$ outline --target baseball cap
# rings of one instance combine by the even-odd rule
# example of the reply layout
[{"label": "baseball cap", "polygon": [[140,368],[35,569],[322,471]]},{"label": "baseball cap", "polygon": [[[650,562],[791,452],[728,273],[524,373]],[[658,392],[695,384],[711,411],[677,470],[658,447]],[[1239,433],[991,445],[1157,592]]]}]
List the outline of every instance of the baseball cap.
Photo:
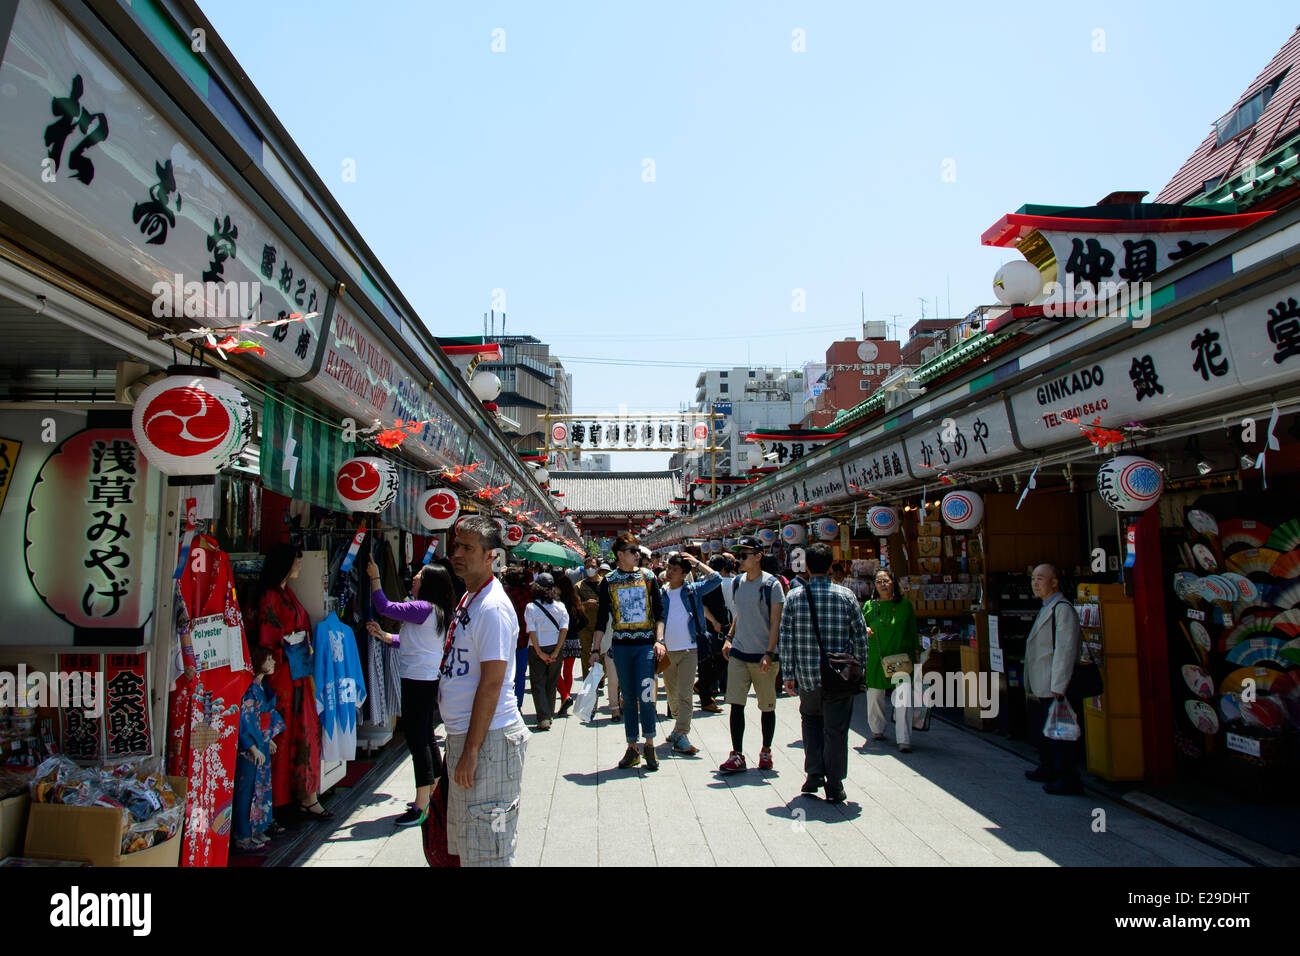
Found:
[{"label": "baseball cap", "polygon": [[736,545],[734,551],[738,553],[743,550],[750,550],[762,553],[763,547],[756,537],[748,536],[740,538]]},{"label": "baseball cap", "polygon": [[601,563],[599,567],[601,571],[608,572],[612,569],[608,563]]},{"label": "baseball cap", "polygon": [[542,572],[535,575],[534,583],[538,586],[544,588],[554,587],[555,582],[553,577],[550,573]]}]

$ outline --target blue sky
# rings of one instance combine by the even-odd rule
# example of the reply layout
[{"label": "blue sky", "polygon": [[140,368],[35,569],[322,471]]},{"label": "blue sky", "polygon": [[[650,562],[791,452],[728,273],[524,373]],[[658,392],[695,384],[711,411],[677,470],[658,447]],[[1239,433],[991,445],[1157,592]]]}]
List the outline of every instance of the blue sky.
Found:
[{"label": "blue sky", "polygon": [[[925,312],[960,315],[993,299],[989,283],[1008,253],[979,246],[979,237],[998,217],[1026,203],[1089,205],[1115,189],[1159,190],[1300,23],[1293,4],[1252,4],[1248,16],[1220,3],[959,4],[929,3],[475,3],[206,0],[201,5],[239,61],[414,307],[436,335],[475,334],[498,289],[504,290],[509,332],[533,334],[550,343],[573,373],[576,410],[670,411],[692,398],[698,369],[757,363],[794,366],[822,359],[831,340],[861,333],[861,293],[869,320],[901,314],[901,333]],[[623,454],[615,468],[663,467],[667,456]],[[794,289],[805,290],[806,312],[792,311]],[[356,182],[343,182],[343,162],[355,159]],[[793,52],[794,30],[803,30],[805,52]]]}]

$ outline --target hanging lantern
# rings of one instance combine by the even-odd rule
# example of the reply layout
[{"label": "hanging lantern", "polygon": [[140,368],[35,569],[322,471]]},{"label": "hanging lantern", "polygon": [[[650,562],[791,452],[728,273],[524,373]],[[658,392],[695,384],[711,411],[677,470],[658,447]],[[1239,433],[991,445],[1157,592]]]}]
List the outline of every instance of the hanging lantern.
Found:
[{"label": "hanging lantern", "polygon": [[514,524],[510,524],[505,528],[504,539],[506,547],[511,548],[517,547],[522,543],[524,535],[523,529],[520,525]]},{"label": "hanging lantern", "polygon": [[1097,490],[1103,501],[1115,511],[1132,513],[1145,511],[1158,500],[1163,490],[1163,476],[1157,465],[1148,459],[1136,456],[1119,456],[1103,464],[1098,473]]},{"label": "hanging lantern", "polygon": [[545,539],[541,536],[534,533],[527,534],[523,540],[525,544],[529,544],[542,543]]},{"label": "hanging lantern", "polygon": [[974,492],[962,490],[948,493],[941,501],[941,513],[944,520],[953,530],[970,530],[979,525],[983,517],[984,507],[981,496]]},{"label": "hanging lantern", "polygon": [[238,388],[219,379],[214,369],[175,367],[168,368],[169,375],[145,389],[137,400],[132,413],[132,430],[136,443],[151,464],[166,475],[190,479],[169,484],[203,484],[199,476],[212,476],[234,462],[246,448],[252,436],[253,417],[250,403]]},{"label": "hanging lantern", "polygon": [[722,541],[719,539],[713,539],[708,542],[709,547],[708,549],[710,553],[721,553],[722,549]]},{"label": "hanging lantern", "polygon": [[995,296],[1003,305],[1022,305],[1030,302],[1043,291],[1043,279],[1037,267],[1022,258],[1002,265],[995,274],[992,285]]},{"label": "hanging lantern", "polygon": [[502,390],[501,380],[492,372],[485,370],[480,370],[471,378],[470,386],[473,393],[481,402],[494,402]]},{"label": "hanging lantern", "polygon": [[397,471],[391,462],[380,457],[365,456],[349,459],[343,463],[337,473],[335,485],[338,496],[347,511],[374,514],[382,512],[397,496],[399,485]]},{"label": "hanging lantern", "polygon": [[539,484],[545,484],[549,481],[550,475],[548,470],[544,467],[538,467],[534,472],[534,477]]},{"label": "hanging lantern", "polygon": [[867,524],[874,535],[881,538],[888,538],[899,530],[900,514],[893,508],[882,506],[876,506],[869,509],[867,515]]},{"label": "hanging lantern", "polygon": [[764,459],[762,451],[758,445],[754,444],[747,445],[746,460],[749,468],[757,468],[762,466]]},{"label": "hanging lantern", "polygon": [[790,524],[784,526],[781,531],[781,536],[784,542],[788,545],[801,545],[805,543],[806,537],[805,526],[797,524]]},{"label": "hanging lantern", "polygon": [[777,542],[779,535],[774,529],[763,528],[758,530],[755,536],[764,547],[769,547],[773,545]]},{"label": "hanging lantern", "polygon": [[839,524],[833,519],[825,517],[817,520],[814,525],[815,533],[818,540],[823,541],[834,541],[839,535]]},{"label": "hanging lantern", "polygon": [[442,488],[433,488],[422,493],[417,500],[416,516],[422,527],[430,531],[439,531],[448,529],[455,523],[460,511],[459,498],[453,490]]}]

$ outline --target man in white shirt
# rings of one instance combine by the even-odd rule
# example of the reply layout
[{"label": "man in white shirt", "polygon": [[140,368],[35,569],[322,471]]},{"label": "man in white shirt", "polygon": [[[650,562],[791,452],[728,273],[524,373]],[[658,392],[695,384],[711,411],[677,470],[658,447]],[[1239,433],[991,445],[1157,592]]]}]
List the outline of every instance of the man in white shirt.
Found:
[{"label": "man in white shirt", "polygon": [[452,785],[447,793],[448,852],[459,854],[462,866],[510,866],[514,863],[521,784],[528,732],[516,703],[513,689],[519,616],[501,584],[491,575],[495,554],[504,548],[496,522],[476,515],[459,524],[452,553],[452,567],[468,588],[452,617],[440,671],[439,709],[447,731],[447,765],[452,771]]}]

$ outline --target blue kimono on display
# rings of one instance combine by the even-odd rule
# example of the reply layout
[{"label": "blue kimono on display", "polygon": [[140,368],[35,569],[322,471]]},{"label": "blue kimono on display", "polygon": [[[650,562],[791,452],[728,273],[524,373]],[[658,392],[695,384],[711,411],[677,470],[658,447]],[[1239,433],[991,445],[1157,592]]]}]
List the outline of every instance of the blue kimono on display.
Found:
[{"label": "blue kimono on display", "polygon": [[322,762],[355,760],[357,729],[359,711],[367,696],[366,683],[352,629],[332,613],[316,625],[314,636],[315,652],[315,670],[314,677],[316,701],[322,732]]},{"label": "blue kimono on display", "polygon": [[[284,731],[286,724],[276,708],[276,695],[264,682],[264,678],[253,681],[242,698],[239,722],[238,753],[235,770],[233,828],[235,840],[247,840],[254,836],[265,837],[272,820],[272,775],[270,745],[271,739]],[[253,746],[260,750],[266,759],[259,767],[248,752]]]}]

